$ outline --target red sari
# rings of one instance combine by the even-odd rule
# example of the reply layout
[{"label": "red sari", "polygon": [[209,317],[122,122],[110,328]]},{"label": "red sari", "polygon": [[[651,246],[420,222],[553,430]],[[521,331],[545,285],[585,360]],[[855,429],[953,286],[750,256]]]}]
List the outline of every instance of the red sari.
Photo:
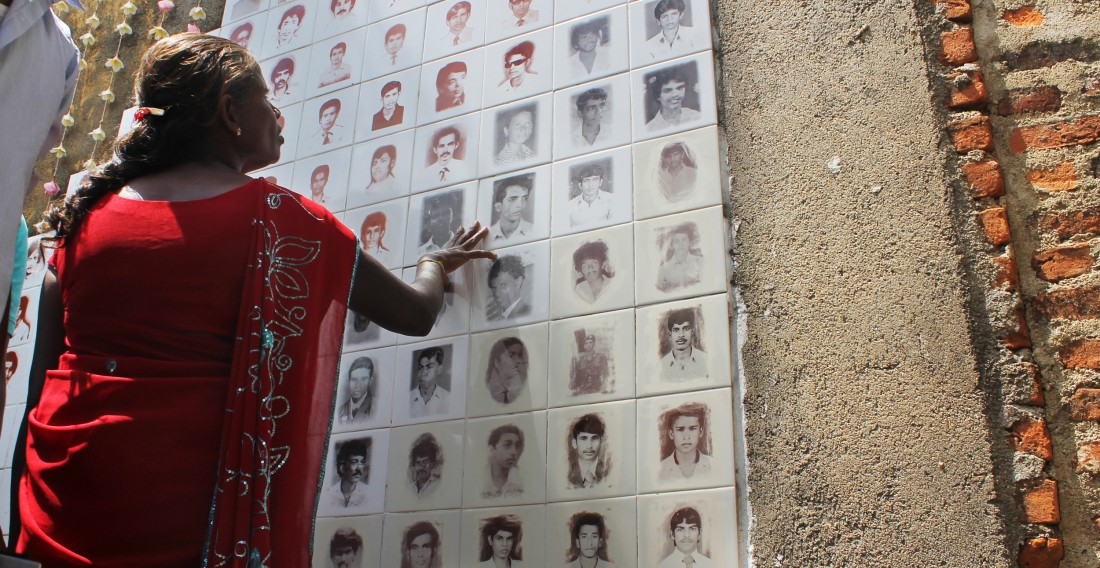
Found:
[{"label": "red sari", "polygon": [[28,417],[27,464],[19,485],[19,512],[23,527],[16,549],[50,567],[251,566],[297,568],[309,565],[312,524],[333,403],[344,316],[358,249],[353,235],[321,207],[259,179],[214,198],[185,202],[130,201],[111,195],[97,204],[76,233],[55,256],[64,310],[67,349],[57,370],[48,372],[40,402]]}]

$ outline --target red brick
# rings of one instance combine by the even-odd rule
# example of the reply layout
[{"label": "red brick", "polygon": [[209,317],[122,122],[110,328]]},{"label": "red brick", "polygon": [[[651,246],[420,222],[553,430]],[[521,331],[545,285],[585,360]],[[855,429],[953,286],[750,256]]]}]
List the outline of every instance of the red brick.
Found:
[{"label": "red brick", "polygon": [[1051,112],[1056,111],[1061,107],[1062,97],[1060,90],[1053,86],[1042,86],[1040,87],[1013,90],[1008,92],[998,105],[998,114],[1005,116],[1030,112]]},{"label": "red brick", "polygon": [[1005,209],[1004,207],[995,207],[984,210],[979,213],[979,219],[987,240],[991,245],[998,246],[1006,244],[1010,242],[1011,237]]},{"label": "red brick", "polygon": [[1077,235],[1087,235],[1100,233],[1100,207],[1090,209],[1055,213],[1047,213],[1040,217],[1038,227],[1044,231],[1054,231],[1061,241]]},{"label": "red brick", "polygon": [[991,258],[991,260],[998,268],[991,282],[991,288],[998,289],[1003,289],[1010,292],[1016,291],[1018,287],[1018,270],[1014,259],[1011,254],[1007,254]]},{"label": "red brick", "polygon": [[1045,405],[1045,396],[1042,385],[1040,380],[1038,366],[1033,363],[1024,363],[1025,367],[1033,386],[1033,390],[1030,396],[1022,403],[1027,405],[1041,407]]},{"label": "red brick", "polygon": [[1035,419],[1020,419],[1011,428],[1012,450],[1028,453],[1041,458],[1045,461],[1050,461],[1052,457],[1052,447],[1049,432],[1044,421]]},{"label": "red brick", "polygon": [[972,16],[970,3],[969,0],[938,0],[946,5],[945,17],[950,20],[962,22],[969,22]]},{"label": "red brick", "polygon": [[1014,26],[1021,27],[1032,27],[1041,25],[1044,21],[1044,17],[1042,13],[1036,10],[1034,6],[1025,6],[1018,9],[1005,11],[1002,16],[1005,21]]},{"label": "red brick", "polygon": [[1027,540],[1022,546],[1017,558],[1019,568],[1057,568],[1064,555],[1062,539],[1055,537],[1040,537]]},{"label": "red brick", "polygon": [[1050,168],[1031,170],[1027,172],[1026,177],[1027,181],[1035,187],[1050,191],[1063,191],[1072,189],[1077,187],[1076,171],[1073,162],[1063,162]]},{"label": "red brick", "polygon": [[952,121],[947,124],[947,129],[952,139],[952,143],[958,153],[963,154],[973,150],[993,151],[993,137],[988,116],[974,116]]},{"label": "red brick", "polygon": [[1094,477],[1100,477],[1100,442],[1096,441],[1081,444],[1077,450],[1075,469],[1077,473],[1088,474]]},{"label": "red brick", "polygon": [[973,109],[984,105],[988,100],[988,95],[981,72],[967,72],[965,73],[956,73],[948,76],[949,88],[947,106],[954,110]]},{"label": "red brick", "polygon": [[1078,388],[1070,398],[1069,403],[1071,419],[1075,421],[1089,421],[1100,420],[1100,389],[1092,388]]},{"label": "red brick", "polygon": [[1080,320],[1100,318],[1100,288],[1093,286],[1084,286],[1073,288],[1056,290],[1037,295],[1034,299],[1034,305],[1038,312],[1046,319],[1063,319]]},{"label": "red brick", "polygon": [[997,197],[1004,194],[1004,180],[999,163],[993,160],[982,160],[984,161],[967,162],[961,166],[961,170],[967,182],[971,187],[972,195],[975,199],[987,197]]},{"label": "red brick", "polygon": [[1045,149],[1090,144],[1100,139],[1100,116],[1084,116],[1072,120],[1050,124],[1016,128],[1010,135],[1009,145],[1011,153],[1018,153],[1026,150]]},{"label": "red brick", "polygon": [[971,27],[962,27],[945,32],[941,36],[941,45],[940,60],[943,64],[954,67],[977,61],[978,58],[973,38],[973,33]]},{"label": "red brick", "polygon": [[1087,272],[1092,268],[1094,262],[1088,243],[1084,243],[1044,250],[1035,254],[1032,260],[1032,266],[1039,278],[1049,282],[1055,282],[1083,274]]},{"label": "red brick", "polygon": [[1024,315],[1024,311],[1022,305],[1016,305],[1017,330],[1010,333],[1003,338],[1004,345],[1010,349],[1025,349],[1031,347],[1030,331]]},{"label": "red brick", "polygon": [[1038,524],[1057,524],[1060,520],[1060,512],[1058,503],[1057,484],[1054,480],[1047,479],[1039,482],[1026,482],[1021,486],[1023,511],[1021,521]]},{"label": "red brick", "polygon": [[1100,339],[1087,338],[1073,341],[1062,347],[1059,351],[1062,362],[1067,368],[1074,369],[1085,369],[1100,370]]}]

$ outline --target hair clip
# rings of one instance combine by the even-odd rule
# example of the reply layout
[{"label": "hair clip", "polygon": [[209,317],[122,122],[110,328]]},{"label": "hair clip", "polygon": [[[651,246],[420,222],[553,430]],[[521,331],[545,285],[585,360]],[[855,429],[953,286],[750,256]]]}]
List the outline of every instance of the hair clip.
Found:
[{"label": "hair clip", "polygon": [[150,115],[161,116],[165,113],[164,109],[153,107],[139,107],[134,113],[134,121],[140,121]]}]

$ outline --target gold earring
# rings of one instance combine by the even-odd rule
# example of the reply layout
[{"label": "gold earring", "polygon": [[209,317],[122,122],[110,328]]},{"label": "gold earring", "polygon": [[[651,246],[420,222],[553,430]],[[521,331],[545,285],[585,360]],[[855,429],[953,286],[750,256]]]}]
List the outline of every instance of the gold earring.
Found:
[{"label": "gold earring", "polygon": [[241,136],[242,132],[241,128],[239,126],[236,130],[236,136]]}]

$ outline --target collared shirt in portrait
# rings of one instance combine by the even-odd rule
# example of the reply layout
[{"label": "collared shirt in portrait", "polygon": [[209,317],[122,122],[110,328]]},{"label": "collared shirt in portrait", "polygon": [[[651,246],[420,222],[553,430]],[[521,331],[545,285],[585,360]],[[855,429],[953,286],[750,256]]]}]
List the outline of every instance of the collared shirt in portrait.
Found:
[{"label": "collared shirt in portrait", "polygon": [[270,95],[270,100],[274,103],[286,103],[290,101],[294,95],[290,90],[290,86],[288,83],[287,89],[282,91],[277,90],[273,90]]},{"label": "collared shirt in portrait", "polygon": [[691,563],[689,564],[684,554],[675,548],[670,555],[664,559],[658,564],[658,568],[697,568],[714,568],[715,565],[711,559],[703,555],[697,551],[691,553]]},{"label": "collared shirt in portrait", "polygon": [[384,114],[384,110],[380,110],[373,115],[372,124],[372,131],[374,131],[402,124],[404,107],[398,104],[399,105],[395,105],[394,111],[391,117],[387,119]]},{"label": "collared shirt in portrait", "polygon": [[507,404],[515,401],[517,396],[521,393],[525,385],[525,377],[518,376],[504,377],[494,369],[490,373],[487,383],[491,398],[497,402]]},{"label": "collared shirt in portrait", "polygon": [[531,24],[539,22],[539,10],[530,9],[523,18],[517,18],[509,11],[508,16],[502,19],[502,25],[506,28],[521,28],[530,27]]},{"label": "collared shirt in portrait", "polygon": [[[431,252],[442,250],[442,246],[436,244],[430,237],[429,240],[419,246],[417,250],[422,255]],[[452,231],[444,242],[444,245],[455,236]]]},{"label": "collared shirt in portrait", "polygon": [[612,193],[600,190],[591,202],[584,201],[583,193],[570,200],[568,209],[569,221],[572,227],[587,225],[597,222],[611,219],[613,200]]},{"label": "collared shirt in portrait", "polygon": [[701,378],[706,378],[707,372],[706,353],[702,350],[691,347],[687,356],[681,360],[677,360],[674,355],[674,349],[661,358],[661,379],[683,380]]},{"label": "collared shirt in portrait", "polygon": [[523,143],[518,150],[513,150],[506,145],[494,158],[494,165],[498,166],[511,164],[522,161],[529,160],[535,158],[535,154],[531,148]]},{"label": "collared shirt in portrait", "polygon": [[499,221],[491,226],[489,230],[489,242],[494,246],[507,244],[513,241],[517,241],[522,238],[530,237],[533,233],[533,226],[531,222],[521,219],[518,225],[509,236],[505,236],[501,227],[501,222]]},{"label": "collared shirt in portrait", "polygon": [[[602,559],[597,556],[596,564],[594,564],[593,568],[608,568],[616,566],[613,562]],[[587,568],[581,564],[581,558],[579,555],[578,558],[573,561],[568,563],[564,568]]]},{"label": "collared shirt in portrait", "polygon": [[341,489],[341,482],[337,481],[336,483],[325,488],[324,493],[324,499],[331,504],[332,507],[339,509],[347,509],[363,507],[367,502],[367,487],[365,483],[357,482],[353,487],[350,495],[345,496]]},{"label": "collared shirt in portrait", "polygon": [[595,486],[603,480],[605,476],[605,468],[599,459],[595,460],[588,464],[584,464],[579,459],[571,464],[569,475],[569,481],[572,486],[579,488],[590,488]]},{"label": "collared shirt in portrait", "polygon": [[438,112],[461,106],[466,102],[465,93],[456,98],[448,96],[442,95],[437,96],[435,104],[435,110]]},{"label": "collared shirt in portrait", "polygon": [[410,471],[408,478],[409,487],[411,488],[418,498],[423,498],[432,494],[441,484],[441,477],[439,473],[433,470],[427,482],[421,487],[417,489],[414,472]]},{"label": "collared shirt in portrait", "polygon": [[524,490],[522,475],[517,465],[510,468],[505,481],[503,485],[499,488],[494,485],[491,472],[491,465],[487,464],[484,470],[485,484],[483,488],[482,497],[487,498],[504,497],[522,494]]},{"label": "collared shirt in portrait", "polygon": [[319,86],[323,87],[342,81],[350,79],[351,73],[350,67],[345,63],[343,63],[335,69],[331,68],[331,67],[323,72],[320,79]]},{"label": "collared shirt in portrait", "polygon": [[697,458],[695,467],[690,477],[684,475],[676,460],[676,452],[661,461],[658,476],[658,481],[685,481],[694,478],[705,477],[709,476],[712,470],[712,466],[711,457],[698,451],[696,451]]},{"label": "collared shirt in portrait", "polygon": [[[576,284],[574,289],[578,296],[590,304],[595,302],[599,294],[593,290],[590,284],[587,280],[583,280]],[[601,294],[608,284],[608,280],[605,276],[603,279],[604,283],[600,291]]]},{"label": "collared shirt in portrait", "polygon": [[391,174],[386,176],[383,180],[376,182],[372,180],[365,188],[366,193],[388,193],[393,190],[393,187],[395,183],[395,177]]},{"label": "collared shirt in portrait", "polygon": [[433,182],[442,182],[453,183],[464,178],[468,173],[468,166],[465,160],[453,159],[445,165],[438,160],[427,168],[426,180]]},{"label": "collared shirt in portrait", "polygon": [[437,384],[431,396],[426,401],[421,393],[419,387],[415,387],[410,391],[409,398],[410,411],[409,416],[413,418],[428,417],[447,413],[449,409],[449,392],[441,386]]},{"label": "collared shirt in portrait", "polygon": [[578,120],[573,122],[570,137],[571,141],[576,148],[590,148],[608,145],[612,136],[611,128],[606,124],[601,123],[600,128],[594,139],[590,143],[583,135],[583,127],[581,121]]},{"label": "collared shirt in portrait", "polygon": [[319,146],[338,144],[344,142],[346,138],[345,128],[335,123],[327,132],[321,127],[311,135],[311,140]]},{"label": "collared shirt in portrait", "polygon": [[[499,568],[491,557],[490,559],[482,562],[478,564],[478,568]],[[522,568],[526,565],[523,561],[512,559],[510,562],[510,568]]]},{"label": "collared shirt in portrait", "polygon": [[662,195],[670,202],[676,202],[691,194],[697,178],[698,169],[686,165],[675,173],[671,173],[664,169],[658,169],[658,187]]},{"label": "collared shirt in portrait", "polygon": [[341,424],[350,424],[364,422],[368,419],[371,411],[371,396],[365,396],[357,403],[350,399],[340,406],[338,414],[338,419]]},{"label": "collared shirt in portrait", "polygon": [[653,37],[648,39],[645,44],[645,53],[653,59],[667,58],[674,55],[686,54],[705,45],[694,27],[680,25],[675,36],[671,42],[667,40],[663,32],[659,32]]},{"label": "collared shirt in portrait", "polygon": [[468,43],[473,39],[473,30],[468,25],[456,35],[449,28],[445,28],[443,39],[444,45],[451,46],[456,46]]},{"label": "collared shirt in portrait", "polygon": [[659,110],[656,115],[646,123],[647,130],[652,131],[662,130],[676,127],[682,125],[687,125],[701,120],[702,116],[699,111],[686,107],[682,107],[679,118],[674,121],[667,119]]},{"label": "collared shirt in portrait", "polygon": [[581,52],[579,51],[567,57],[567,64],[570,76],[579,78],[602,75],[610,70],[611,65],[609,49],[601,44],[597,44],[594,50],[595,56],[592,65],[591,72],[580,59]]},{"label": "collared shirt in portrait", "polygon": [[657,288],[662,291],[667,291],[700,283],[703,266],[703,257],[689,253],[683,260],[670,259],[661,264],[659,268]]}]

